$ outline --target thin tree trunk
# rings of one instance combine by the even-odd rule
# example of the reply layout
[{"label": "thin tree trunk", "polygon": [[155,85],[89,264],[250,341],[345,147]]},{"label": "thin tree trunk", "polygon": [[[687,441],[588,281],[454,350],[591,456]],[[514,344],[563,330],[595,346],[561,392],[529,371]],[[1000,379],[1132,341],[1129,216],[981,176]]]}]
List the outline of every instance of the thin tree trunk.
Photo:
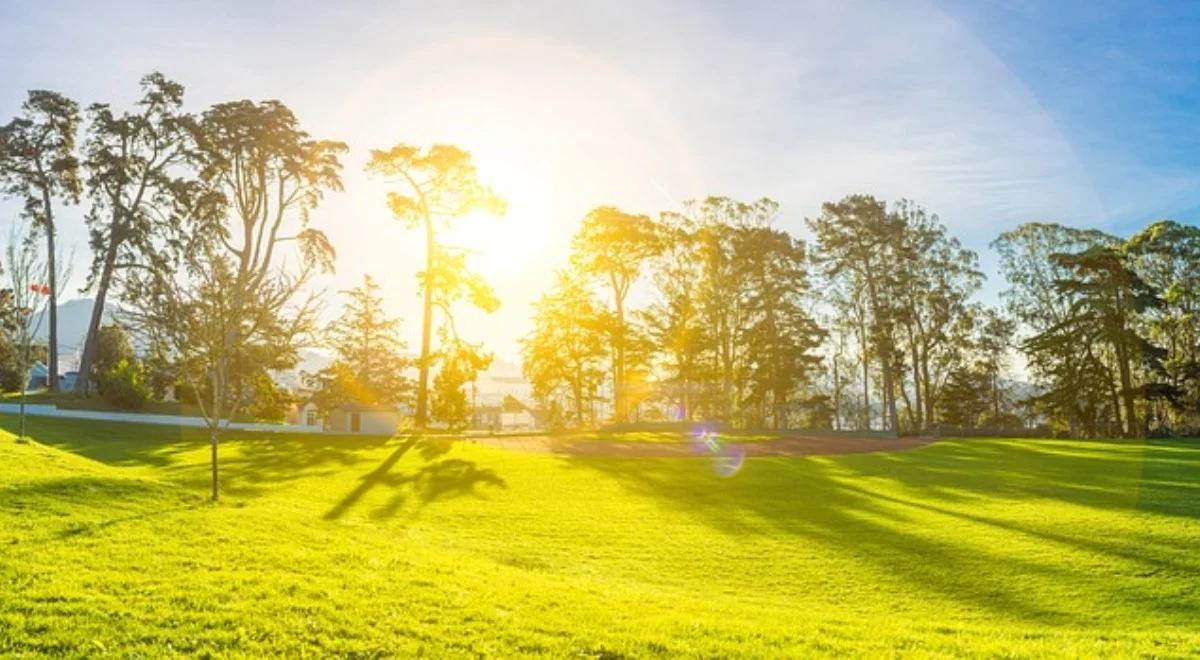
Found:
[{"label": "thin tree trunk", "polygon": [[425,430],[427,423],[428,397],[428,383],[431,347],[431,332],[433,305],[432,293],[433,283],[434,236],[432,220],[427,214],[425,218],[426,248],[426,271],[424,289],[422,337],[417,396],[415,426],[417,430]]},{"label": "thin tree trunk", "polygon": [[50,290],[48,302],[49,312],[47,380],[47,389],[51,392],[58,391],[58,337],[57,314],[57,275],[55,237],[55,225],[49,192],[48,188],[43,188],[42,193],[45,217],[45,227],[47,247],[47,284]]},{"label": "thin tree trunk", "polygon": [[211,462],[211,498],[214,502],[219,501],[219,469],[218,456],[219,434],[219,418],[210,428]]},{"label": "thin tree trunk", "polygon": [[614,301],[617,318],[615,345],[614,384],[614,405],[616,413],[616,422],[621,423],[627,421],[628,409],[626,386],[626,376],[625,359],[626,359],[624,310],[622,297],[614,290]]},{"label": "thin tree trunk", "polygon": [[863,377],[864,430],[871,431],[871,417],[869,387],[869,358],[867,342],[863,333],[862,338],[861,358]]}]

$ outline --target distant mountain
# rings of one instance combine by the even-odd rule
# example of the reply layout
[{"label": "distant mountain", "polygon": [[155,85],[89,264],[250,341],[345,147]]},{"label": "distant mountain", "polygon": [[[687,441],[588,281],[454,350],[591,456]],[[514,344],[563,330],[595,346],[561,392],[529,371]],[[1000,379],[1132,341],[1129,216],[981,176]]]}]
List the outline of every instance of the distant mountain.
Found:
[{"label": "distant mountain", "polygon": [[[79,298],[58,304],[58,348],[61,355],[73,354],[82,350],[94,302],[92,298]],[[49,332],[48,309],[31,319],[31,325],[36,328],[35,339],[48,340]],[[102,323],[111,323],[116,307],[107,304]]]}]

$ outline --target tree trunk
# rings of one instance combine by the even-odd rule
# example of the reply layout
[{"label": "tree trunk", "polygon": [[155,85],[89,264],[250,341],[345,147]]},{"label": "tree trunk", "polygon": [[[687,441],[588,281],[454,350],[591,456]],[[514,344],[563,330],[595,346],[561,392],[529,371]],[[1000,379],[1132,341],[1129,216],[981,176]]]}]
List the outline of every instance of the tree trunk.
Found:
[{"label": "tree trunk", "polygon": [[218,418],[210,428],[211,462],[211,498],[214,502],[219,501],[219,469],[218,456],[219,434],[219,420]]},{"label": "tree trunk", "polygon": [[425,430],[427,423],[428,397],[428,383],[431,347],[431,332],[433,305],[432,290],[433,281],[434,235],[432,220],[427,213],[425,218],[426,258],[426,271],[424,287],[422,337],[416,407],[414,425],[417,430]]},{"label": "tree trunk", "polygon": [[863,400],[864,412],[863,416],[864,430],[871,431],[871,417],[869,387],[869,362],[867,342],[863,333],[863,336],[861,359],[863,376]]},{"label": "tree trunk", "polygon": [[55,225],[49,192],[48,188],[43,188],[42,193],[45,218],[45,227],[47,247],[47,285],[50,291],[48,301],[49,318],[48,339],[47,388],[51,392],[58,391],[58,338],[57,315],[57,275],[55,237]]},{"label": "tree trunk", "polygon": [[111,284],[111,280],[117,252],[117,245],[110,240],[111,245],[107,251],[102,271],[97,286],[94,303],[87,330],[78,373],[74,389],[78,393],[86,397],[90,393],[91,383],[90,373],[95,356],[98,340],[98,333],[102,320],[107,294]]},{"label": "tree trunk", "polygon": [[914,397],[914,401],[916,413],[914,417],[914,431],[920,433],[924,425],[923,422],[925,416],[925,412],[923,404],[922,387],[924,380],[920,371],[920,356],[917,341],[910,342],[912,357],[912,370]]},{"label": "tree trunk", "polygon": [[1140,435],[1140,431],[1137,416],[1135,398],[1132,387],[1132,379],[1130,361],[1127,350],[1122,346],[1118,351],[1119,369],[1122,388],[1122,397],[1125,408],[1126,437],[1134,437]]},{"label": "tree trunk", "polygon": [[628,411],[627,404],[625,357],[625,326],[623,300],[614,290],[614,301],[617,318],[617,324],[615,341],[614,378],[614,405],[617,423],[627,422]]},{"label": "tree trunk", "polygon": [[841,385],[837,355],[835,354],[832,360],[833,394],[833,424],[834,430],[841,430]]}]

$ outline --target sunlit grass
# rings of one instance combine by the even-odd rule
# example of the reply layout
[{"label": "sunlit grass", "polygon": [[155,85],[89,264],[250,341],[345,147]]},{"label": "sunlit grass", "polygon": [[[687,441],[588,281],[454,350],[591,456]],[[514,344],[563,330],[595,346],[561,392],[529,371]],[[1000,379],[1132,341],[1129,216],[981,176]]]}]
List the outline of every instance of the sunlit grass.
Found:
[{"label": "sunlit grass", "polygon": [[878,654],[1183,655],[1200,646],[1195,624],[1200,611],[1200,445],[1020,440],[948,441],[902,453],[789,459],[750,459],[734,478],[719,479],[702,459],[598,459],[512,453],[455,441],[248,434],[232,434],[223,448],[226,501],[206,504],[207,448],[201,432],[32,418],[33,445],[0,439],[0,652],[53,654],[379,654],[730,655]]}]

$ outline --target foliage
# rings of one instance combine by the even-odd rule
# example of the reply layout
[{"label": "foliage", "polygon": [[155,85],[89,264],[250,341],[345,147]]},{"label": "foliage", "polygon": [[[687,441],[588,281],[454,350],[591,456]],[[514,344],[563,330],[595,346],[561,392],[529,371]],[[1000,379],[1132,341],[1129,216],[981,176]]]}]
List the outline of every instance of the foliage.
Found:
[{"label": "foliage", "polygon": [[367,274],[361,286],[346,292],[349,298],[339,318],[331,324],[326,332],[326,340],[336,353],[336,360],[328,367],[315,374],[306,375],[307,384],[315,389],[314,398],[319,408],[327,410],[344,403],[392,404],[404,401],[410,390],[410,383],[403,373],[411,363],[404,354],[405,344],[398,336],[400,321],[386,316],[382,307],[382,298],[378,295],[379,285]]},{"label": "foliage", "polygon": [[532,386],[534,398],[563,415],[562,425],[581,426],[596,423],[593,404],[598,398],[605,371],[604,360],[607,355],[607,342],[610,320],[580,277],[571,271],[561,271],[556,274],[555,286],[536,303],[532,331],[522,340],[523,371]]},{"label": "foliage", "polygon": [[30,90],[18,116],[0,128],[0,195],[19,198],[23,204],[22,217],[31,222],[32,229],[45,237],[46,281],[38,283],[48,287],[48,386],[52,390],[58,386],[58,366],[57,304],[59,268],[57,264],[55,202],[78,202],[81,192],[75,144],[80,118],[79,108],[76,102],[56,92],[44,90]]},{"label": "foliage", "polygon": [[625,303],[631,288],[637,281],[648,261],[662,251],[657,229],[647,216],[627,214],[613,207],[600,207],[591,211],[583,220],[573,240],[571,258],[572,266],[581,274],[595,278],[607,288],[612,300],[611,346],[613,394],[613,411],[616,422],[627,421],[629,414],[630,361],[629,357],[631,338],[626,316]]},{"label": "foliage", "polygon": [[[91,206],[86,218],[89,229],[92,260],[85,290],[94,288],[94,302],[81,357],[80,372],[86,374],[104,374],[110,365],[96,365],[100,327],[110,289],[121,284],[122,273],[130,269],[169,270],[172,254],[186,243],[185,229],[190,215],[209,216],[220,201],[215,193],[204,188],[187,167],[194,154],[195,118],[182,111],[184,87],[155,71],[140,80],[141,95],[134,112],[116,113],[109,104],[97,103],[88,107],[88,135],[83,149],[86,186]],[[75,389],[86,395],[92,378],[78,378]]]},{"label": "foliage", "polygon": [[249,394],[249,400],[246,407],[252,418],[256,420],[272,422],[283,422],[289,408],[295,401],[293,396],[285,389],[277,385],[268,373],[260,372],[255,376]]},{"label": "foliage", "polygon": [[[452,145],[434,145],[425,151],[402,143],[387,150],[373,150],[366,171],[400,184],[400,191],[388,192],[388,204],[395,218],[411,229],[420,226],[424,229],[425,268],[418,276],[423,297],[422,340],[417,370],[415,428],[424,428],[429,415],[429,375],[435,357],[431,342],[434,324],[433,313],[435,306],[441,310],[446,325],[453,328],[452,303],[465,296],[476,306],[490,313],[500,304],[483,279],[467,271],[464,254],[438,243],[435,237],[437,230],[447,228],[452,220],[476,212],[503,216],[508,204],[489,187],[481,183],[470,153]],[[444,347],[437,352],[446,355],[448,348]]]},{"label": "foliage", "polygon": [[99,382],[102,375],[109,373],[121,360],[135,360],[136,356],[128,333],[125,328],[119,325],[109,325],[101,327],[97,334],[95,350],[95,359],[92,365],[94,370],[92,377]]},{"label": "foliage", "polygon": [[[212,498],[219,498],[217,449],[222,428],[243,407],[264,371],[291,368],[297,360],[297,348],[315,329],[315,301],[302,293],[315,272],[331,270],[335,254],[324,233],[308,225],[309,213],[328,191],[341,191],[339,155],[347,149],[343,143],[315,140],[302,130],[292,111],[278,101],[219,103],[205,112],[192,133],[197,148],[193,163],[205,196],[217,196],[223,204],[190,216],[185,248],[175,253],[179,264],[170,270],[131,274],[124,289],[131,323],[151,344],[163,347],[197,393],[210,433],[212,449]],[[294,241],[300,266],[286,268],[284,245]]]},{"label": "foliage", "polygon": [[140,361],[133,358],[121,358],[99,376],[99,390],[103,398],[110,403],[119,408],[127,410],[136,410],[141,408],[150,397],[151,391],[146,381],[144,371]]},{"label": "foliage", "polygon": [[475,381],[479,372],[488,368],[493,360],[492,354],[484,352],[480,345],[469,344],[460,340],[448,337],[443,334],[439,358],[441,367],[434,379],[431,411],[434,419],[444,423],[453,429],[463,428],[470,421],[471,405],[464,387],[468,384]]}]

